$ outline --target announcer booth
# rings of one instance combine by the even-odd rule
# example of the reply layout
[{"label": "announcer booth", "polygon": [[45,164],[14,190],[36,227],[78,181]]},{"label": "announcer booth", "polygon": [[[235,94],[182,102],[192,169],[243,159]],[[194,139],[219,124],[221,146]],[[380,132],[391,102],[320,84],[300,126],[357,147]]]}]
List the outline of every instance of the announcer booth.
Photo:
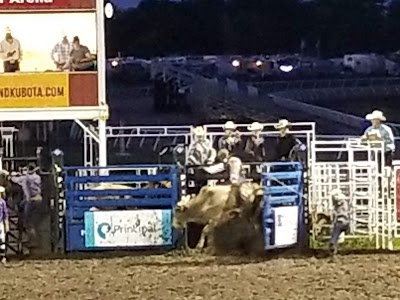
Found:
[{"label": "announcer booth", "polygon": [[[11,121],[14,126],[19,126],[20,122],[51,121],[67,120],[74,121],[86,132],[90,130],[81,121],[98,122],[98,131],[89,131],[99,145],[99,164],[105,166],[107,162],[107,154],[105,133],[108,114],[108,108],[105,97],[105,68],[104,13],[103,1],[99,0],[0,0],[0,41],[2,50],[0,68],[0,121],[7,127]],[[48,231],[50,221],[44,221],[37,225],[39,229]],[[45,196],[43,204],[49,212],[51,200]],[[76,56],[72,55],[71,49],[75,49]],[[50,220],[48,216],[40,220]],[[76,48],[71,45],[74,39]],[[68,57],[75,57],[69,61]]]}]

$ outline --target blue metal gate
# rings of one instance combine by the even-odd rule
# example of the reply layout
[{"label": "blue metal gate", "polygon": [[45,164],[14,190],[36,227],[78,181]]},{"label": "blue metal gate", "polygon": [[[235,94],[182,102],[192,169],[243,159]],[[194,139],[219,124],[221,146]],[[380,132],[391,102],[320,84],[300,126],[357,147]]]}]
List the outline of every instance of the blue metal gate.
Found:
[{"label": "blue metal gate", "polygon": [[264,244],[266,250],[281,248],[291,247],[300,243],[306,240],[306,228],[304,220],[304,208],[303,193],[304,189],[303,168],[301,163],[293,162],[279,162],[277,163],[267,163],[262,165],[262,184],[264,188],[264,207],[263,214]]},{"label": "blue metal gate", "polygon": [[105,168],[65,167],[66,209],[65,223],[66,235],[66,251],[95,251],[125,249],[172,249],[175,245],[178,237],[172,226],[172,217],[173,209],[178,201],[180,192],[178,168],[174,165],[135,165],[131,166],[112,166]]}]

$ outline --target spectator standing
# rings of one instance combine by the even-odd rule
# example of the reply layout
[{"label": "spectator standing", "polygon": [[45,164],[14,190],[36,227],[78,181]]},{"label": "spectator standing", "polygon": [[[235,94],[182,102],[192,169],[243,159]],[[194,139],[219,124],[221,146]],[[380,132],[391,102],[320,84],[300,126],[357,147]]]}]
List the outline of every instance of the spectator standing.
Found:
[{"label": "spectator standing", "polygon": [[239,131],[236,130],[237,126],[232,121],[228,121],[224,126],[225,135],[218,140],[218,150],[220,150],[225,149],[229,151],[230,155],[234,155],[240,157],[241,157],[242,153],[242,142]]},{"label": "spectator standing", "polygon": [[5,200],[5,188],[1,186],[0,187],[0,260],[3,265],[7,262],[6,255],[7,248],[6,245],[7,239],[7,235],[9,231],[9,216],[7,204]]}]

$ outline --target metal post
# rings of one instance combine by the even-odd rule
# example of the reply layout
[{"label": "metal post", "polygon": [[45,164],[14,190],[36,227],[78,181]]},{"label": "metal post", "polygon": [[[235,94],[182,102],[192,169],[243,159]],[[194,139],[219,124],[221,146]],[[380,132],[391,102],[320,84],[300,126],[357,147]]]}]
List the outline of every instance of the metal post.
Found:
[{"label": "metal post", "polygon": [[106,167],[107,165],[107,145],[106,126],[106,121],[104,120],[100,120],[98,121],[99,139],[99,167]]},{"label": "metal post", "polygon": [[[104,0],[97,0],[96,4],[97,6],[96,11],[97,13],[96,17],[97,35],[97,54],[98,88],[99,105],[103,106],[107,105],[106,100],[106,64],[105,41],[105,28],[104,5]],[[106,125],[106,119],[98,119],[99,141],[99,167],[107,167],[107,148]]]}]

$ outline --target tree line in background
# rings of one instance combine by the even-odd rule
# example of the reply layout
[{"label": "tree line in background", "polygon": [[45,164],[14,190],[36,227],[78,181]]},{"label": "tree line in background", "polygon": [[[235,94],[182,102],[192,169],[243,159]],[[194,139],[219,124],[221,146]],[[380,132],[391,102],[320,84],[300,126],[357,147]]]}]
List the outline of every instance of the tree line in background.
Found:
[{"label": "tree line in background", "polygon": [[169,55],[202,54],[264,54],[300,52],[300,48],[318,48],[323,56],[340,56],[346,53],[369,52],[385,53],[400,50],[400,0],[392,0],[389,5],[387,0],[216,0],[183,0],[179,2],[163,0],[144,0],[137,8],[121,11],[117,10],[113,19],[107,21],[106,26],[107,50],[109,58],[118,54],[146,57]]}]

